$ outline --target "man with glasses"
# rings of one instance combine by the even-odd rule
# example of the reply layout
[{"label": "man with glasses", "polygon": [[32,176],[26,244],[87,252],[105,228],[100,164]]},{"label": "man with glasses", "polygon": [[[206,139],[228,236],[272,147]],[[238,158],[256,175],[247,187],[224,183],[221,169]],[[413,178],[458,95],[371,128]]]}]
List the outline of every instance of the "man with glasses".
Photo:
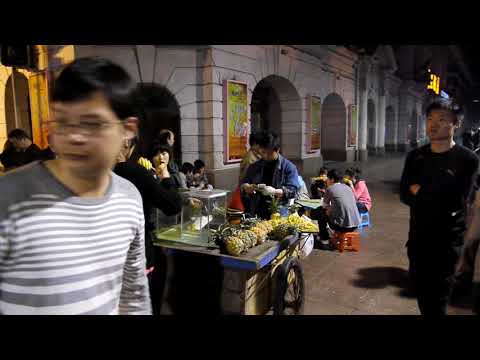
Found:
[{"label": "man with glasses", "polygon": [[145,267],[144,216],[140,194],[132,184],[111,172],[123,143],[133,138],[138,129],[131,95],[135,85],[125,70],[107,60],[85,58],[74,61],[63,70],[56,82],[52,97],[52,118],[49,124],[49,132],[57,158],[49,161],[35,162],[0,178],[0,185],[3,194],[0,200],[0,314],[151,314],[151,308]]}]

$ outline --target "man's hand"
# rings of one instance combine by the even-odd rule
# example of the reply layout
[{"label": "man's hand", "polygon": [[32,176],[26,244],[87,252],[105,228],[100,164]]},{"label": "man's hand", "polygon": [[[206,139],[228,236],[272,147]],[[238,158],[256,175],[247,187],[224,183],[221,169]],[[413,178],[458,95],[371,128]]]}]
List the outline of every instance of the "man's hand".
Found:
[{"label": "man's hand", "polygon": [[262,190],[262,194],[266,196],[272,196],[272,197],[277,195],[277,189],[271,186],[265,186]]},{"label": "man's hand", "polygon": [[455,274],[457,276],[462,275],[460,274],[471,273],[472,271],[472,269],[465,255],[465,253],[462,253],[457,264]]},{"label": "man's hand", "polygon": [[248,194],[250,194],[250,195],[255,193],[255,186],[251,184],[246,183],[242,185],[243,190]]},{"label": "man's hand", "polygon": [[188,201],[190,206],[196,209],[200,209],[202,206],[202,202],[199,200],[195,198],[189,198]]},{"label": "man's hand", "polygon": [[410,191],[413,195],[417,195],[417,194],[421,187],[419,184],[415,184],[411,185],[409,189],[410,189]]}]

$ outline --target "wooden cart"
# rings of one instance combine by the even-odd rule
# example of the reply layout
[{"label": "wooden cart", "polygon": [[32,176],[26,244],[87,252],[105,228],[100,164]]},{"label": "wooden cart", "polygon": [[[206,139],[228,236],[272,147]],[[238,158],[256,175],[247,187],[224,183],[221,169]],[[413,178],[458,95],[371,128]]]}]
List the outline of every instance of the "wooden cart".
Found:
[{"label": "wooden cart", "polygon": [[[172,241],[158,240],[155,245],[161,247],[170,259],[178,252],[189,252],[214,257],[218,260],[222,270],[221,313],[228,314],[263,315],[270,313],[277,315],[299,314],[303,312],[305,293],[305,287],[302,267],[298,258],[299,245],[304,234],[287,236],[283,241],[268,241],[251,249],[245,254],[238,257],[221,254],[218,248],[208,248]],[[167,278],[171,279],[172,267],[167,265]],[[167,280],[166,289],[167,294],[172,284]]]}]

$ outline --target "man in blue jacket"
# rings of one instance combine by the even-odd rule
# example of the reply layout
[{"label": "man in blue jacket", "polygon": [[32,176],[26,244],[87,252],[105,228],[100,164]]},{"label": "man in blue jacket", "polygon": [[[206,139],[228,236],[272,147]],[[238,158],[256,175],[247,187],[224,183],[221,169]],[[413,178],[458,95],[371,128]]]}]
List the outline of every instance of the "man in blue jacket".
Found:
[{"label": "man in blue jacket", "polygon": [[274,197],[280,199],[280,205],[286,205],[290,199],[296,198],[298,190],[300,186],[298,180],[298,173],[294,164],[279,154],[280,146],[279,136],[272,132],[266,132],[258,139],[259,149],[262,159],[250,165],[244,178],[241,182],[242,198],[246,212],[264,219],[269,219],[271,212],[271,204]]}]

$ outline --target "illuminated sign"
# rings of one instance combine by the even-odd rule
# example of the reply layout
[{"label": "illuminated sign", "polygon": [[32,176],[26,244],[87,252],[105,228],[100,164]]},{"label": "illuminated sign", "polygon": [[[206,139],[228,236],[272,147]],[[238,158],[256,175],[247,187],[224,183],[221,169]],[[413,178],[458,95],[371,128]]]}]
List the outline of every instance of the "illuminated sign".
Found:
[{"label": "illuminated sign", "polygon": [[447,99],[451,98],[449,96],[445,91],[441,90],[440,92],[440,96],[446,99]]},{"label": "illuminated sign", "polygon": [[[427,90],[431,89],[432,90],[438,95],[440,92],[440,77],[434,74],[430,74],[430,82],[427,87]],[[428,70],[429,74],[431,71],[429,68]]]}]

